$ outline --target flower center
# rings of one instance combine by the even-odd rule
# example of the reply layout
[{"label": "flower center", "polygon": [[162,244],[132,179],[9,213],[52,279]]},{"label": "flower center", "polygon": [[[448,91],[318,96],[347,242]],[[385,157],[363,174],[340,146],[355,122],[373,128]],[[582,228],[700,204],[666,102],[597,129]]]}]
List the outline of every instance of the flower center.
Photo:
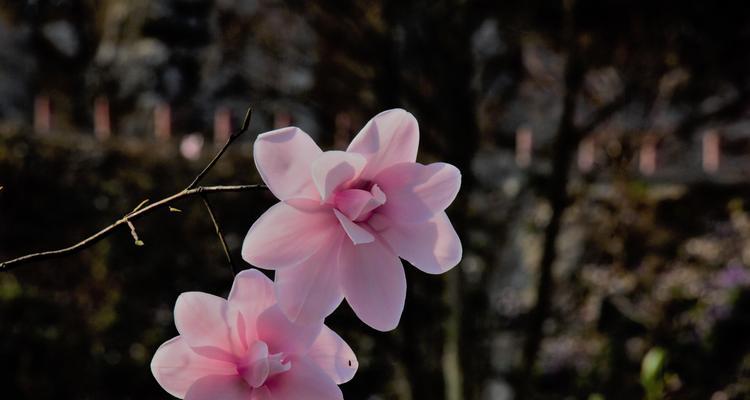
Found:
[{"label": "flower center", "polygon": [[261,341],[256,341],[249,347],[245,360],[237,364],[237,372],[252,388],[257,388],[263,385],[267,379],[274,375],[288,371],[291,367],[291,362],[284,359],[284,353],[279,353],[269,354],[267,345]]},{"label": "flower center", "polygon": [[[334,195],[333,202],[334,206],[342,213],[348,217],[351,221],[360,222],[366,221],[376,209],[386,203],[386,195],[377,184],[358,185],[338,192]],[[365,188],[369,186],[369,190]]]}]

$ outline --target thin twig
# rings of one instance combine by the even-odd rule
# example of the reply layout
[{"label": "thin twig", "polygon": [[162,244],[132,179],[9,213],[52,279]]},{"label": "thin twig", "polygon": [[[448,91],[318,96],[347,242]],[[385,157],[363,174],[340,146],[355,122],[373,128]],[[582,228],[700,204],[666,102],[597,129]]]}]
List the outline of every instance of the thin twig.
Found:
[{"label": "thin twig", "polygon": [[237,272],[234,264],[227,244],[224,237],[224,234],[215,216],[210,203],[206,194],[202,192],[201,198],[207,210],[221,244],[226,257],[230,267],[233,276],[236,276]]},{"label": "thin twig", "polygon": [[149,199],[145,199],[137,206],[127,215],[129,215],[135,212],[136,212],[144,206],[150,201]]},{"label": "thin twig", "polygon": [[214,165],[221,157],[229,146],[238,138],[247,131],[252,115],[252,107],[249,107],[246,112],[246,114],[241,127],[240,130],[234,133],[229,137],[227,141],[219,151],[209,163],[196,177],[191,184],[187,186],[187,189],[191,189],[197,186],[200,181],[210,170]]},{"label": "thin twig", "polygon": [[33,262],[73,254],[87,248],[101,240],[111,233],[121,225],[128,225],[128,221],[134,221],[156,210],[172,204],[181,199],[192,196],[210,193],[233,192],[241,192],[267,188],[262,184],[253,184],[249,185],[213,186],[203,187],[201,186],[190,189],[186,189],[128,214],[119,219],[115,222],[83,240],[71,246],[56,250],[34,253],[23,256],[0,263],[0,271],[9,271],[19,266]]}]

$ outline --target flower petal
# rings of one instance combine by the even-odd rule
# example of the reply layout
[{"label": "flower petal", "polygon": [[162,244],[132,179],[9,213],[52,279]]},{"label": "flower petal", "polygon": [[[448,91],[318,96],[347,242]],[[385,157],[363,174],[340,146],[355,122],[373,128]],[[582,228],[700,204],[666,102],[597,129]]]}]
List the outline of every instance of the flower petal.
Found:
[{"label": "flower petal", "polygon": [[291,206],[281,201],[269,209],[253,224],[245,238],[242,249],[243,259],[254,266],[267,269],[277,269],[299,264],[308,258],[320,248],[330,242],[332,236],[340,231],[339,224],[333,214],[328,210],[321,209],[313,211],[304,211]]},{"label": "flower petal", "polygon": [[245,400],[249,399],[252,393],[252,389],[246,384],[242,378],[236,375],[211,375],[201,378],[192,385],[185,396],[184,400],[211,400],[215,399],[230,400]]},{"label": "flower petal", "polygon": [[359,153],[367,158],[367,164],[361,175],[362,179],[370,180],[383,169],[395,164],[405,162],[415,162],[419,141],[419,126],[413,115],[402,109],[393,109],[382,112],[371,119],[354,138],[348,148],[347,152]]},{"label": "flower petal", "polygon": [[398,257],[394,254],[378,239],[373,242],[356,246],[345,241],[342,250],[342,263],[339,269],[341,284],[345,297],[357,316],[366,324],[377,330],[384,331],[390,331],[398,325],[404,306],[406,291],[406,280],[402,264]]},{"label": "flower petal", "polygon": [[352,221],[338,210],[334,209],[334,213],[346,234],[355,245],[369,243],[375,240],[374,236],[356,223]]},{"label": "flower petal", "polygon": [[248,353],[248,364],[242,370],[238,369],[238,373],[251,387],[256,388],[262,386],[268,376],[270,371],[268,347],[267,344],[261,341],[255,341],[250,346]]},{"label": "flower petal", "polygon": [[341,151],[326,151],[313,162],[311,167],[313,180],[320,196],[322,202],[327,201],[333,192],[340,186],[357,178],[365,165],[366,160],[362,155],[355,153],[349,153]]},{"label": "flower petal", "polygon": [[236,355],[244,353],[239,337],[234,337],[230,327],[236,318],[231,315],[227,301],[220,297],[201,292],[187,292],[181,294],[177,299],[174,311],[175,326],[182,337],[195,352],[208,357],[228,361],[234,360]]},{"label": "flower petal", "polygon": [[374,180],[386,194],[387,202],[376,211],[400,223],[406,222],[411,223],[424,222],[430,219],[436,214],[444,210],[453,202],[460,188],[461,178],[460,171],[454,166],[444,163],[436,163],[425,165],[414,163],[402,163],[388,168],[380,173]]},{"label": "flower petal", "polygon": [[440,274],[449,270],[459,263],[462,257],[462,246],[459,238],[445,212],[440,212],[427,222],[414,224],[398,224],[388,219],[384,215],[375,214],[368,222],[401,258],[405,259],[422,271],[431,274]]},{"label": "flower petal", "polygon": [[355,374],[358,368],[358,362],[355,354],[349,346],[341,337],[325,325],[308,352],[307,357],[314,362],[337,384],[342,384],[350,380]]},{"label": "flower petal", "polygon": [[238,311],[244,319],[243,329],[246,330],[246,334],[242,336],[247,343],[257,338],[256,327],[256,319],[262,312],[276,303],[275,289],[272,281],[261,272],[255,269],[243,270],[235,277],[232,288],[228,297],[229,306]]},{"label": "flower petal", "polygon": [[301,399],[310,400],[343,400],[343,394],[337,385],[332,381],[330,377],[311,361],[303,357],[293,357],[291,360],[292,367],[289,371],[272,376],[267,382],[266,386],[270,390],[274,400],[297,400]]},{"label": "flower petal", "polygon": [[312,139],[303,131],[295,127],[288,127],[264,133],[258,136],[254,144],[254,158],[256,167],[264,181],[275,196],[281,200],[285,200],[293,198],[302,198],[319,199],[311,177],[310,167],[314,161],[322,152]]},{"label": "flower petal", "polygon": [[342,232],[339,237],[333,245],[324,248],[304,262],[297,266],[277,271],[275,278],[276,290],[279,306],[291,321],[302,324],[319,323],[336,309],[343,299],[337,274],[341,244],[345,239]]},{"label": "flower petal", "polygon": [[322,327],[322,320],[317,323],[304,325],[291,322],[284,314],[277,304],[262,313],[259,317],[257,323],[259,339],[263,341],[268,345],[270,353],[299,354],[305,354],[319,334]]},{"label": "flower petal", "polygon": [[183,337],[177,336],[161,345],[154,355],[150,365],[152,373],[159,384],[163,389],[173,396],[183,398],[192,384],[199,379],[209,375],[231,375],[236,373],[235,364],[201,356],[193,351],[187,344]]},{"label": "flower petal", "polygon": [[252,395],[251,396],[249,400],[274,400],[268,388],[264,386],[261,387],[253,389]]},{"label": "flower petal", "polygon": [[340,191],[335,194],[333,205],[351,220],[356,221],[364,220],[368,218],[372,211],[384,204],[387,200],[384,192],[375,183],[369,191],[358,189],[349,189]]}]

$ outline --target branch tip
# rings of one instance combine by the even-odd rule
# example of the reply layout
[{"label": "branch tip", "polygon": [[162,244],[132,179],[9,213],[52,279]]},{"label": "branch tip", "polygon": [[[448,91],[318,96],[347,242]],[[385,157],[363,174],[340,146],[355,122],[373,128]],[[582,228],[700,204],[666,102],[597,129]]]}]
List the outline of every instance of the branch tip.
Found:
[{"label": "branch tip", "polygon": [[131,221],[126,219],[125,221],[129,228],[130,228],[130,232],[136,246],[143,246],[145,243],[141,240],[139,238],[134,225]]},{"label": "branch tip", "polygon": [[247,110],[240,130],[240,133],[245,132],[248,128],[251,120],[253,109],[253,105],[249,106]]}]

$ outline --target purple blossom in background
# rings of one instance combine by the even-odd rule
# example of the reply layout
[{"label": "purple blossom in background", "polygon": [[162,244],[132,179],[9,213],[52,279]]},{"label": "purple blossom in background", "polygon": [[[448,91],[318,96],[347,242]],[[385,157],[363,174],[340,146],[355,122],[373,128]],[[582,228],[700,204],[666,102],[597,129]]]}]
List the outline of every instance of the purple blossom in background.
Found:
[{"label": "purple blossom in background", "polygon": [[731,289],[741,287],[750,286],[750,270],[740,262],[735,260],[732,260],[721,270],[714,276],[714,283],[718,288]]}]

